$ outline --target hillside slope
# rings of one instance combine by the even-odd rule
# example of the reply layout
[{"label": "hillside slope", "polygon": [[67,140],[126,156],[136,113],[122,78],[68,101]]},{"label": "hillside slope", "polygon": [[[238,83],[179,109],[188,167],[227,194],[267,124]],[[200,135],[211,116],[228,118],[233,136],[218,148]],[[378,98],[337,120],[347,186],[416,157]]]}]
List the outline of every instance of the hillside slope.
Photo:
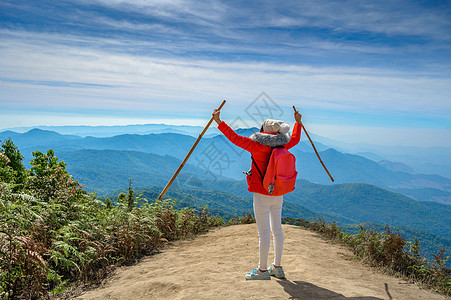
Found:
[{"label": "hillside slope", "polygon": [[284,225],[285,242],[283,263],[287,279],[281,280],[273,278],[269,281],[246,282],[244,275],[257,265],[258,238],[255,224],[225,227],[212,231],[191,241],[180,242],[155,255],[147,257],[137,265],[121,268],[100,288],[83,293],[78,299],[270,299],[429,299],[445,299],[444,297],[419,288],[400,279],[384,275],[352,259],[351,253],[341,246],[331,244],[317,237],[315,233],[293,226]]},{"label": "hillside slope", "polygon": [[[181,161],[173,156],[134,151],[116,150],[98,150],[84,149],[79,151],[62,152],[57,156],[67,164],[67,168],[70,174],[84,185],[89,192],[93,189],[100,193],[127,187],[129,177],[133,179],[134,186],[143,186],[154,184],[164,186],[175,171],[180,166]],[[178,181],[185,181],[189,179],[192,181],[205,179],[204,171],[188,163],[178,177]]]}]

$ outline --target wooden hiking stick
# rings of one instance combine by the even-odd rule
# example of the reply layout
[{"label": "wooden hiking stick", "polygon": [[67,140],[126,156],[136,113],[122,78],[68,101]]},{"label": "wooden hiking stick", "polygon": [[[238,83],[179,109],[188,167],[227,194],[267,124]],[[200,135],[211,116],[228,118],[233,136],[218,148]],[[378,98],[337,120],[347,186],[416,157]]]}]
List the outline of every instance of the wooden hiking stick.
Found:
[{"label": "wooden hiking stick", "polygon": [[[197,139],[184,159],[179,167],[169,181],[163,190],[160,194],[157,200],[161,200],[171,185],[182,169],[192,153],[200,141],[202,137],[209,127],[214,119],[212,116],[210,120],[207,124],[203,130],[199,135]],[[226,102],[224,99],[218,109],[219,111],[223,107]]]},{"label": "wooden hiking stick", "polygon": [[[302,122],[300,122],[302,127],[312,146],[320,162],[330,178],[333,183],[335,181],[331,175],[323,162],[320,157],[318,151],[317,151],[315,146],[308,133],[305,128],[305,127]],[[297,111],[294,105],[293,108],[296,113]]]}]

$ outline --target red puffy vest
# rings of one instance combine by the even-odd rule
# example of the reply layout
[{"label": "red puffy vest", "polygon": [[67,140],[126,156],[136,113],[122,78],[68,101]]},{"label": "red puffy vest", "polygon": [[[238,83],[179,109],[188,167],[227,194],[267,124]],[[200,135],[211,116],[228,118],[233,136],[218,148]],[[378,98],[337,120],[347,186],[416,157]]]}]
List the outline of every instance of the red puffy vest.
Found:
[{"label": "red puffy vest", "polygon": [[296,161],[295,156],[283,147],[275,147],[272,151],[264,176],[263,177],[258,168],[257,169],[263,179],[262,181],[263,187],[267,193],[273,196],[279,196],[287,194],[295,189],[296,178],[298,173],[296,170]]}]

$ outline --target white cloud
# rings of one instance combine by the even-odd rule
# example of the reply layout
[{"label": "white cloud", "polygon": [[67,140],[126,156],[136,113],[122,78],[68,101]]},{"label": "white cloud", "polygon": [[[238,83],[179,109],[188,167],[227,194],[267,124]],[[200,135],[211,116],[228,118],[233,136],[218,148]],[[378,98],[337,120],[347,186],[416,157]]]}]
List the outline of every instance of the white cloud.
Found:
[{"label": "white cloud", "polygon": [[[167,20],[172,20],[178,22],[189,22],[203,25],[207,25],[213,22],[217,22],[221,20],[224,12],[227,7],[226,4],[221,1],[202,1],[202,2],[191,0],[175,0],[167,1],[163,0],[153,1],[139,0],[135,1],[117,0],[97,0],[96,2],[108,7],[124,11],[128,11],[163,18]],[[92,1],[83,1],[88,3],[92,3]]]},{"label": "white cloud", "polygon": [[[263,90],[279,100],[282,105],[287,105],[300,98],[306,107],[323,108],[361,112],[403,111],[443,116],[450,113],[451,107],[449,100],[451,83],[449,79],[432,78],[416,76],[406,73],[380,69],[350,68],[343,67],[339,68],[286,65],[274,63],[234,63],[178,58],[158,58],[146,56],[118,54],[92,49],[59,45],[34,45],[24,41],[15,41],[0,49],[0,56],[4,58],[0,61],[1,77],[13,79],[18,81],[3,82],[1,104],[18,107],[47,107],[100,109],[104,108],[129,110],[134,108],[171,110],[174,102],[196,101],[200,103],[211,102],[223,97],[245,101],[251,100]],[[89,85],[59,86],[45,82],[65,82],[84,83]],[[169,104],[160,101],[174,101]],[[193,110],[198,108],[194,105]]]},{"label": "white cloud", "polygon": [[218,26],[223,29],[232,28],[255,27],[265,28],[270,27],[306,27],[327,28],[337,31],[368,32],[381,33],[391,35],[422,36],[449,40],[450,18],[450,7],[445,4],[429,3],[421,5],[417,2],[409,0],[393,1],[389,0],[371,1],[353,0],[349,1],[307,0],[300,1],[296,0],[277,2],[277,4],[270,0],[253,3],[245,3],[237,1],[153,1],[96,0],[101,4],[111,8],[133,11],[169,20],[182,21],[205,26]]},{"label": "white cloud", "polygon": [[421,5],[417,2],[408,0],[394,1],[389,0],[375,1],[362,1],[358,0],[346,1],[314,0],[306,0],[300,1],[295,0],[281,2],[273,6],[271,1],[267,1],[255,12],[244,10],[242,16],[249,14],[254,26],[262,27],[266,26],[307,28],[311,27],[322,28],[328,28],[334,31],[349,32],[366,32],[381,33],[391,35],[422,36],[449,40],[450,18],[450,6],[445,4],[429,3]]}]

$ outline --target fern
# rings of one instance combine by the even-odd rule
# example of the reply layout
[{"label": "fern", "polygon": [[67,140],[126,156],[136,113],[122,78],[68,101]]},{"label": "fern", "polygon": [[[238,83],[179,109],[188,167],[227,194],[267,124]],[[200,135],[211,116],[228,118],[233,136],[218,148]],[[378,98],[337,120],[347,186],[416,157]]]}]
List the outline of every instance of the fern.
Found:
[{"label": "fern", "polygon": [[[86,193],[82,188],[67,172],[63,162],[59,162],[53,150],[46,153],[35,152],[31,171],[24,171],[20,165],[20,155],[13,152],[18,172],[14,173],[10,166],[0,165],[0,298],[45,298],[50,294],[54,295],[64,292],[67,287],[80,281],[98,280],[104,277],[111,266],[132,261],[161,247],[168,239],[175,240],[206,231],[212,226],[222,225],[221,219],[211,217],[207,209],[177,211],[174,207],[175,200],[166,200],[151,204],[139,195],[132,203],[133,191],[130,182],[128,198],[122,199],[116,207],[112,202],[108,207],[93,194]],[[17,151],[10,142],[9,147],[12,152]],[[3,175],[8,177],[8,181],[3,180]]]}]

